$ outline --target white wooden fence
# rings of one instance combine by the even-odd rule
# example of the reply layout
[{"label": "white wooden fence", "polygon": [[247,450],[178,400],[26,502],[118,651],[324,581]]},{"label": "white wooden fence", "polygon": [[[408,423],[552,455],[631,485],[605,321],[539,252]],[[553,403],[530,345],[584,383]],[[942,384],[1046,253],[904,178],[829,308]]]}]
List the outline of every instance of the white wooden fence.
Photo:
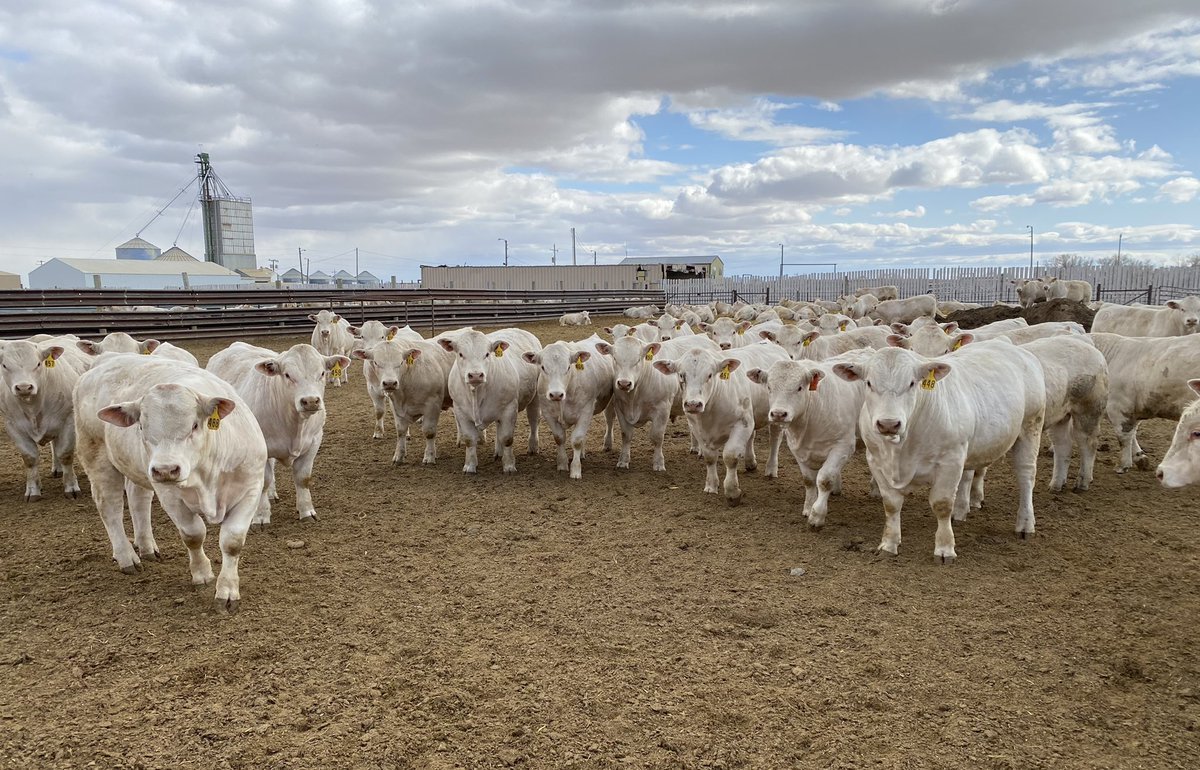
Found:
[{"label": "white wooden fence", "polygon": [[901,297],[933,293],[940,299],[989,304],[997,301],[1017,302],[1014,280],[1033,277],[1085,280],[1092,284],[1093,299],[1126,304],[1137,302],[1153,304],[1183,296],[1200,294],[1200,268],[1178,267],[1145,268],[1120,266],[1103,268],[1089,267],[1050,269],[967,267],[888,269],[838,272],[778,277],[748,276],[728,276],[721,279],[672,279],[662,282],[669,302],[705,302],[715,300],[731,301],[736,296],[750,302],[776,302],[782,298],[805,300],[821,299],[832,300],[857,288],[884,285],[897,285]]}]

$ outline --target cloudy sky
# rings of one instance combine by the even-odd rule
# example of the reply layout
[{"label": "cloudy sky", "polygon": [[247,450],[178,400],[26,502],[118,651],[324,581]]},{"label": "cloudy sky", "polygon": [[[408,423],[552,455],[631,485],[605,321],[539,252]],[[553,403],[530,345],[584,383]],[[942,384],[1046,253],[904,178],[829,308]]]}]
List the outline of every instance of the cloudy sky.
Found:
[{"label": "cloudy sky", "polygon": [[571,260],[570,228],[576,227],[579,258],[612,262],[629,255],[720,254],[730,273],[775,274],[782,242],[788,261],[856,267],[1027,263],[1031,224],[1039,257],[1070,251],[1103,257],[1117,250],[1167,263],[1200,250],[1200,5],[1196,0],[603,0],[372,2],[368,0],[40,0],[0,5],[0,269],[23,273],[50,257],[112,257],[114,246],[137,233],[164,248],[174,243],[200,257],[204,247],[191,192],[145,227],[194,172],[193,157],[203,149],[233,192],[253,197],[259,262],[291,267],[301,246],[315,269],[353,268],[355,246],[363,269],[412,280],[421,264],[500,264],[507,237],[511,265]]}]

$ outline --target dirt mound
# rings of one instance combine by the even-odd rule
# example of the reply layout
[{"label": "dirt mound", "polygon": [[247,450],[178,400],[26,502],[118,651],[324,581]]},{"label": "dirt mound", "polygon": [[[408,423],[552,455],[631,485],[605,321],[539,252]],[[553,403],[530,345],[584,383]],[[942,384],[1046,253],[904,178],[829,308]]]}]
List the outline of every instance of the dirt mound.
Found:
[{"label": "dirt mound", "polygon": [[946,322],[957,322],[960,328],[967,329],[973,329],[997,321],[1021,317],[1020,308],[1006,305],[994,305],[981,308],[957,311],[950,314],[942,320]]},{"label": "dirt mound", "polygon": [[1065,299],[1054,299],[1043,303],[1038,303],[1024,311],[1023,315],[1030,324],[1049,322],[1073,321],[1081,324],[1086,330],[1090,330],[1095,311],[1082,302]]},{"label": "dirt mound", "polygon": [[1095,312],[1084,303],[1065,299],[1055,299],[1045,302],[1040,302],[1027,309],[1006,305],[995,305],[976,309],[957,311],[946,316],[943,320],[957,322],[962,329],[973,329],[997,321],[1020,317],[1024,317],[1030,324],[1049,322],[1074,321],[1079,323],[1089,332]]}]

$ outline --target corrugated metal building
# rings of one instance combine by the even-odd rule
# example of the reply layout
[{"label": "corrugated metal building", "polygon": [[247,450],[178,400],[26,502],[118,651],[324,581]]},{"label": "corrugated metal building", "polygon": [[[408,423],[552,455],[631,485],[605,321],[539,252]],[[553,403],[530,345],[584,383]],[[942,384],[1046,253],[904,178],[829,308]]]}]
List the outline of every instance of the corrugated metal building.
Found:
[{"label": "corrugated metal building", "polygon": [[4,271],[0,271],[0,289],[8,290],[13,289],[19,289],[23,288],[21,284],[20,275]]},{"label": "corrugated metal building", "polygon": [[658,289],[660,283],[653,274],[649,275],[634,265],[489,266],[423,266],[421,268],[421,288],[480,289],[504,291],[548,291]]},{"label": "corrugated metal building", "polygon": [[230,286],[253,282],[235,272],[214,263],[197,261],[89,259],[55,258],[30,271],[30,289],[89,289],[98,287],[102,288],[155,289],[177,289],[216,286]]},{"label": "corrugated metal building", "polygon": [[704,278],[719,279],[723,277],[723,261],[716,255],[701,256],[633,257],[626,257],[619,264],[623,266],[632,265],[640,267],[652,276],[657,276],[657,280],[670,279]]}]

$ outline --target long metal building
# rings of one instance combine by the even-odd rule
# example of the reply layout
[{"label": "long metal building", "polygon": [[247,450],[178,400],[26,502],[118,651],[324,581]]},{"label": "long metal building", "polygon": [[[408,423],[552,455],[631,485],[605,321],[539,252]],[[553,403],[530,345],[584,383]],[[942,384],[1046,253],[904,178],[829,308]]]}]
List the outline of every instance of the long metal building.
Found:
[{"label": "long metal building", "polygon": [[634,265],[489,266],[424,266],[420,267],[422,288],[477,289],[522,291],[656,289],[661,286],[661,278]]}]

